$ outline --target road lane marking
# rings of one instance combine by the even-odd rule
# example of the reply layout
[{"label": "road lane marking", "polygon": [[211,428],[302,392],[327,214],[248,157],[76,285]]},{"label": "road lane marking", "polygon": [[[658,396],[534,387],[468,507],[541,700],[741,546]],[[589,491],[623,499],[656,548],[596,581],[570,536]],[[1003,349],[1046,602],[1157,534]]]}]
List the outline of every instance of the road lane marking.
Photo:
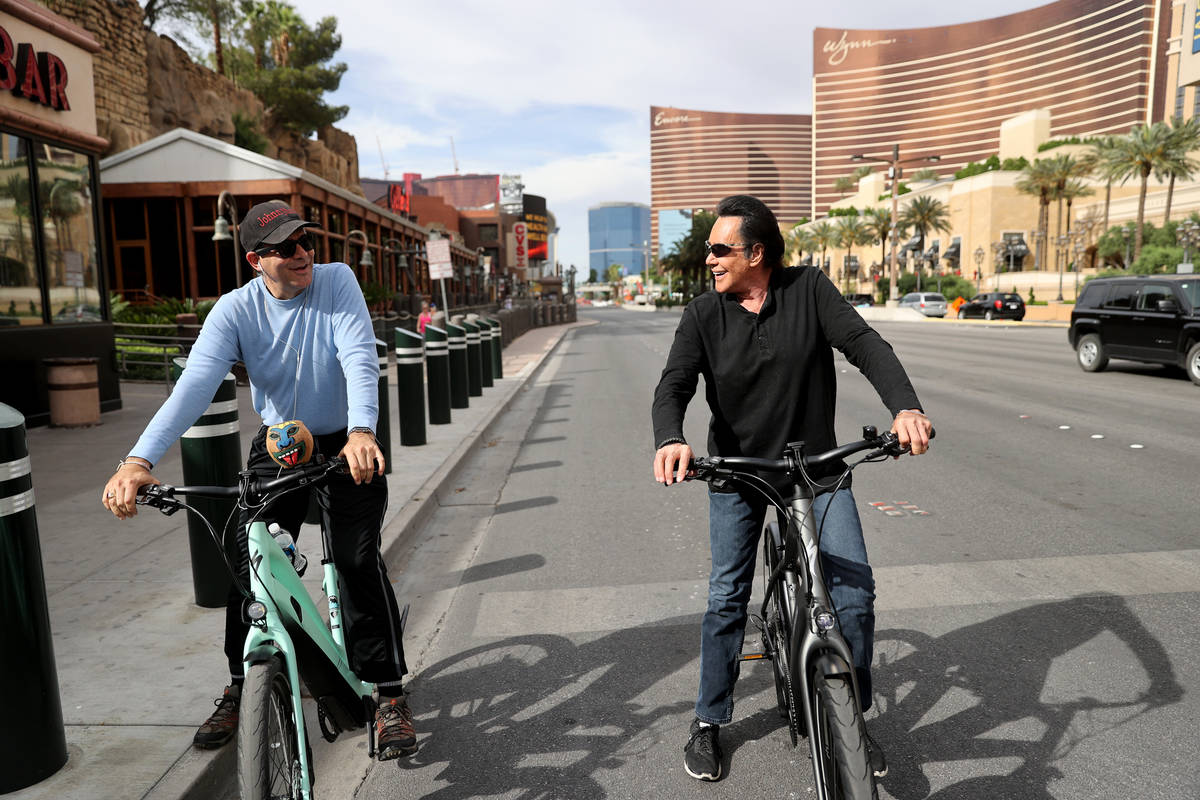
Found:
[{"label": "road lane marking", "polygon": [[[922,564],[874,568],[877,612],[925,608],[1001,604],[1017,601],[1058,601],[1080,596],[1112,595],[1127,596],[1200,592],[1200,549],[953,563]],[[615,630],[659,623],[692,614],[698,623],[707,603],[707,582],[696,580],[578,588],[489,592],[482,598],[473,633],[481,637],[505,637],[532,634],[564,635]],[[756,578],[752,609],[761,590]]]}]

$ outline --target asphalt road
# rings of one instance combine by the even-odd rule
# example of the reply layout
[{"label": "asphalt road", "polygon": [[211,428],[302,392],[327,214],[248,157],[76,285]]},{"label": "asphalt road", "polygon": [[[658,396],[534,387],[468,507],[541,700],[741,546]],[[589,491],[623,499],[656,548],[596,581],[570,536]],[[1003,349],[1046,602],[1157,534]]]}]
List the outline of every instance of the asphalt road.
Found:
[{"label": "asphalt road", "polygon": [[[1076,366],[1063,329],[931,322],[876,325],[897,350],[939,432],[930,455],[859,468],[854,482],[877,580],[876,696],[868,722],[892,763],[880,797],[905,799],[1191,798],[1200,784],[1194,729],[1200,673],[1196,629],[1200,568],[1195,519],[1195,415],[1200,389],[1167,370],[1115,362],[1105,373],[1085,374]],[[734,722],[722,729],[728,777],[701,787],[682,771],[682,750],[696,689],[699,624],[709,567],[704,486],[662,487],[651,482],[650,399],[679,315],[606,309],[580,313],[599,324],[572,332],[545,364],[441,506],[406,564],[400,592],[428,615],[410,688],[422,749],[412,760],[372,768],[356,797],[373,798],[801,798],[811,796],[811,772],[804,750],[793,750],[776,712],[768,664],[747,665],[741,673]],[[839,435],[855,439],[861,424],[887,425],[887,413],[866,380],[839,358]],[[700,392],[688,416],[687,437],[702,450],[707,417]]]}]

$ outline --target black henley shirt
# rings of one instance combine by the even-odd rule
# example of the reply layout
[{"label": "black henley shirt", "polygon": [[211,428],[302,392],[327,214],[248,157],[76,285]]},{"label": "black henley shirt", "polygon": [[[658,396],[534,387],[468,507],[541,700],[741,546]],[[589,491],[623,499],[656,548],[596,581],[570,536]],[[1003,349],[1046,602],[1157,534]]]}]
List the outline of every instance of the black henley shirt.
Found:
[{"label": "black henley shirt", "polygon": [[[653,399],[652,416],[656,450],[669,440],[683,441],[682,426],[686,407],[696,392],[698,374],[704,376],[711,417],[707,447],[711,455],[780,458],[788,442],[805,441],[809,452],[823,452],[836,446],[834,429],[836,381],[832,348],[836,348],[869,379],[893,417],[903,409],[922,409],[916,394],[892,347],[862,319],[818,267],[773,269],[767,296],[758,314],[745,310],[733,294],[707,292],[686,305]],[[840,474],[845,466],[834,464],[812,477],[817,478]]]}]

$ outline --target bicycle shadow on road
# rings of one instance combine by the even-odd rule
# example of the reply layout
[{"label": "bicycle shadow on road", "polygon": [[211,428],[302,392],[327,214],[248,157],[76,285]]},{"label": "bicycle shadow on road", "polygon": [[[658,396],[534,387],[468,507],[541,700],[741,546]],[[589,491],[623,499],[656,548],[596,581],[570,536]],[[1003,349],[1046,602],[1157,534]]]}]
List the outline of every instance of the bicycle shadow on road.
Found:
[{"label": "bicycle shadow on road", "polygon": [[654,685],[674,674],[695,658],[696,615],[687,615],[649,626],[619,630],[580,645],[563,636],[541,634],[512,637],[469,649],[423,669],[410,684],[422,749],[401,767],[417,769],[436,764],[442,768],[435,779],[449,783],[425,797],[435,800],[499,796],[601,800],[609,793],[593,775],[600,770],[613,770],[641,757],[666,737],[673,742],[681,735],[678,716],[693,708],[690,700],[657,705],[650,699]]},{"label": "bicycle shadow on road", "polygon": [[[1141,715],[1180,701],[1184,694],[1165,650],[1119,596],[1092,596],[1030,606],[934,638],[916,630],[877,630],[873,675],[876,718],[867,717],[873,736],[885,746],[891,771],[881,784],[898,800],[975,800],[979,798],[1035,800],[1057,797],[1049,788],[1064,776],[1055,766],[1086,740],[1115,729]],[[934,789],[924,767],[954,763],[970,772],[1003,770],[1003,774],[977,775]],[[1123,655],[1113,660],[1112,645],[1123,644]],[[939,768],[939,781],[948,774]]]}]

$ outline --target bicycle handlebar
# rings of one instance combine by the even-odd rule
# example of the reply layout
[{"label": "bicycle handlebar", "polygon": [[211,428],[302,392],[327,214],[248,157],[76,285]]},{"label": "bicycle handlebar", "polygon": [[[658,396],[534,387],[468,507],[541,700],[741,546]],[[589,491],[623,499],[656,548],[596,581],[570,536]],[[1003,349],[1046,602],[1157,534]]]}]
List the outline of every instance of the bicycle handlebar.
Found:
[{"label": "bicycle handlebar", "polygon": [[[809,455],[803,451],[803,443],[789,443],[784,457],[778,459],[738,456],[720,456],[695,458],[689,468],[687,479],[706,480],[723,472],[727,473],[739,470],[751,470],[769,472],[796,472],[802,469],[806,471],[840,460],[859,452],[875,449],[864,458],[869,460],[883,456],[898,456],[908,451],[908,446],[900,446],[896,434],[889,432],[879,435],[873,427],[868,426],[863,429],[864,438],[832,449],[823,453]],[[936,432],[931,429],[930,440],[935,437]]]},{"label": "bicycle handlebar", "polygon": [[321,479],[334,471],[346,471],[346,462],[340,456],[290,469],[277,478],[262,480],[249,471],[239,472],[239,486],[172,486],[164,484],[150,484],[139,488],[136,503],[157,508],[169,515],[182,507],[176,496],[193,496],[213,498],[240,497],[244,495],[257,496],[260,500],[264,497],[298,485]]}]

